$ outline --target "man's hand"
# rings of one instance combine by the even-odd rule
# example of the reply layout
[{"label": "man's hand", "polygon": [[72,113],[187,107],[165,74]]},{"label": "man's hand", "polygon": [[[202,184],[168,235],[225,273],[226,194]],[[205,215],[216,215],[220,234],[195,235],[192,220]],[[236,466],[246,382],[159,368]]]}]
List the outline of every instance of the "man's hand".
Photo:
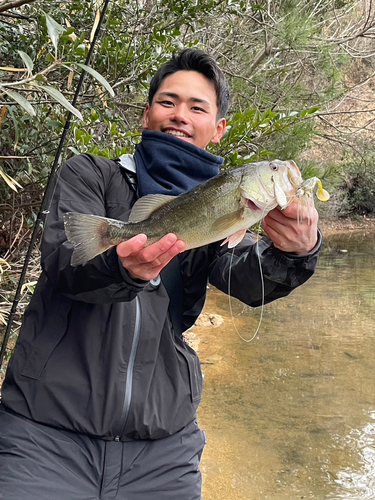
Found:
[{"label": "man's hand", "polygon": [[160,272],[172,259],[175,256],[184,250],[186,245],[182,240],[178,240],[176,235],[171,233],[166,235],[157,242],[146,247],[144,247],[148,237],[144,234],[140,234],[118,245],[116,250],[122,264],[127,270],[133,279],[140,279],[148,281],[157,277]]},{"label": "man's hand", "polygon": [[300,255],[306,254],[313,249],[317,242],[318,236],[317,228],[318,220],[318,213],[314,206],[308,207],[301,205],[299,206],[297,202],[294,202],[284,209],[277,207],[268,213],[262,222],[263,229],[272,241],[275,247],[283,251]]}]

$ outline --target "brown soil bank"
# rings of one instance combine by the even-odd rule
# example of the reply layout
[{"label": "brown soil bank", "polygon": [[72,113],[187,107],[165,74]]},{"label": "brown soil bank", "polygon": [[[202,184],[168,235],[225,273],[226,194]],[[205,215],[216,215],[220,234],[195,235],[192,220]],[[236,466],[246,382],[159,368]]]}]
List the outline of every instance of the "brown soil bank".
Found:
[{"label": "brown soil bank", "polygon": [[328,235],[340,233],[344,232],[359,231],[361,230],[375,232],[375,216],[364,216],[356,216],[349,218],[341,218],[332,220],[324,218],[319,219],[319,226],[324,235]]}]

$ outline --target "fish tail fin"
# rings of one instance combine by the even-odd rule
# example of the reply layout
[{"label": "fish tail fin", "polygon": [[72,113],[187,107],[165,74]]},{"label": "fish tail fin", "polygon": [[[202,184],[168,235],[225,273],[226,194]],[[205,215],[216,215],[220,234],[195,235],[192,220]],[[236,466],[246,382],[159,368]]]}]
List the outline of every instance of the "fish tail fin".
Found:
[{"label": "fish tail fin", "polygon": [[65,232],[68,240],[73,244],[74,248],[71,260],[72,267],[86,264],[87,262],[108,249],[114,245],[105,236],[108,232],[109,220],[103,217],[93,215],[69,212],[64,215],[64,222]]}]

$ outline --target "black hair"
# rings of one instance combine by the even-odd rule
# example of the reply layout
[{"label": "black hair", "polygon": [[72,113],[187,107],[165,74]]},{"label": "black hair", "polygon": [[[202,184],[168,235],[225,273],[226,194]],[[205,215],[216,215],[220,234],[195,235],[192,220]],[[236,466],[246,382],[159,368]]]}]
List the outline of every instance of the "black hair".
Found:
[{"label": "black hair", "polygon": [[226,115],[229,105],[230,92],[228,83],[226,78],[216,62],[210,55],[200,50],[188,48],[177,54],[173,54],[172,58],[163,64],[153,77],[150,83],[148,102],[151,107],[154,96],[162,82],[166,77],[181,70],[194,71],[198,72],[204,75],[207,79],[211,81],[215,89],[217,100],[218,114],[217,118],[220,119]]}]

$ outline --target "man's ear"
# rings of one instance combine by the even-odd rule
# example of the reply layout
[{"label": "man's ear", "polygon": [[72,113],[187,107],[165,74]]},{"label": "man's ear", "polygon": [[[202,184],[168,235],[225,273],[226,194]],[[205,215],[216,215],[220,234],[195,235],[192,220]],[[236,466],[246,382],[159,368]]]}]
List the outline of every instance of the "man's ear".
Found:
[{"label": "man's ear", "polygon": [[213,137],[212,137],[210,142],[214,144],[218,143],[221,139],[224,134],[226,127],[226,122],[225,118],[221,118],[218,122],[216,126],[216,132]]},{"label": "man's ear", "polygon": [[148,103],[145,108],[144,115],[143,113],[142,125],[144,129],[147,129],[148,127],[148,114],[150,107]]}]

